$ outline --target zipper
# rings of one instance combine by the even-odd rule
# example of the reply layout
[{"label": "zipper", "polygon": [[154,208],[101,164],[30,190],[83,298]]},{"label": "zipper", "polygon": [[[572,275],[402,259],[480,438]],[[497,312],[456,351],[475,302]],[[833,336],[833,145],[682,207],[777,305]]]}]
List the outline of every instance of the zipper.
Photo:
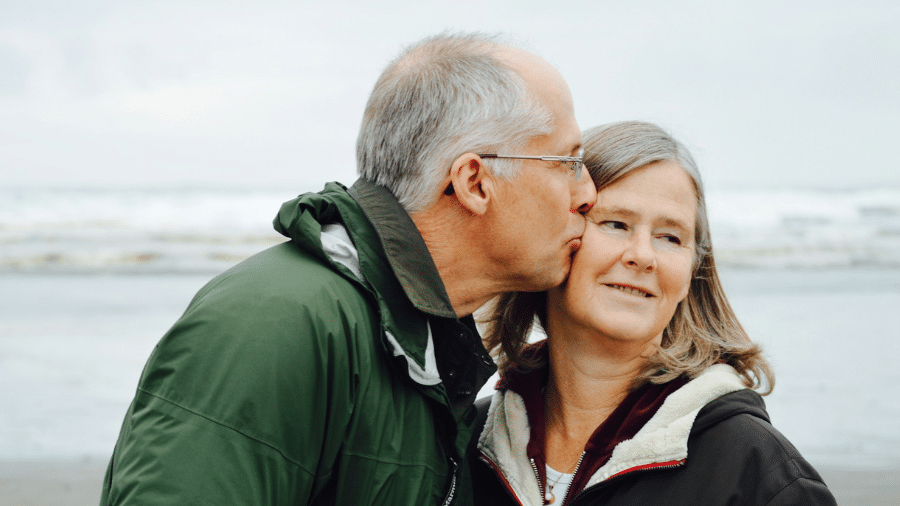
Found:
[{"label": "zipper", "polygon": [[547,504],[547,500],[545,491],[544,486],[541,481],[536,463],[534,458],[530,458],[530,462],[533,470],[535,474],[536,479],[539,486],[539,491],[544,504]]},{"label": "zipper", "polygon": [[457,479],[457,473],[458,465],[453,458],[450,458],[450,461],[453,466],[451,482],[450,489],[446,498],[443,503],[443,506],[449,506],[453,499],[456,491]]},{"label": "zipper", "polygon": [[507,491],[511,498],[513,498],[518,505],[522,506],[522,501],[518,498],[505,476],[500,470],[498,466],[489,458],[482,452],[479,452],[479,458],[484,462],[488,464],[500,480],[505,487]]},{"label": "zipper", "polygon": [[603,486],[607,485],[620,477],[634,473],[675,468],[683,466],[686,460],[686,459],[664,462],[656,464],[649,464],[635,467],[624,470],[611,476],[605,480],[592,486],[583,489],[576,494],[573,498],[573,502],[588,491]]},{"label": "zipper", "polygon": [[[636,467],[624,470],[608,478],[602,482],[581,490],[572,497],[572,502],[576,501],[581,495],[594,488],[607,485],[612,481],[622,476],[636,472],[650,471],[675,468],[684,465],[686,459],[679,460],[641,466]],[[514,492],[503,474],[495,463],[482,452],[479,452],[479,458],[490,466],[501,480],[510,495],[518,504],[522,504]],[[542,498],[546,499],[544,488],[541,482],[535,461],[534,459],[529,459],[536,478]],[[573,473],[573,480],[583,462],[586,452],[583,452],[577,464]],[[566,505],[571,489],[571,484],[570,488],[567,492],[560,506]],[[445,506],[449,503],[445,502]]]},{"label": "zipper", "polygon": [[586,454],[586,451],[583,451],[573,472],[573,476],[569,486],[567,489],[566,494],[563,498],[563,500],[560,506],[565,506],[568,495],[571,490],[571,484],[574,483],[574,480]]},{"label": "zipper", "polygon": [[[544,504],[548,504],[548,500],[544,484],[541,483],[539,473],[534,458],[530,459],[532,468],[534,471],[544,503]],[[587,451],[583,451],[579,459],[573,472],[573,480],[574,482],[574,477],[577,473],[584,458]],[[563,496],[560,506],[562,506],[565,504],[565,500],[568,495],[569,489],[567,489],[566,496]]]},{"label": "zipper", "polygon": [[669,469],[682,466],[685,462],[686,459],[681,459],[679,460],[648,464],[627,469],[613,475],[608,478],[607,481],[620,476],[634,472],[647,471],[661,469]]}]

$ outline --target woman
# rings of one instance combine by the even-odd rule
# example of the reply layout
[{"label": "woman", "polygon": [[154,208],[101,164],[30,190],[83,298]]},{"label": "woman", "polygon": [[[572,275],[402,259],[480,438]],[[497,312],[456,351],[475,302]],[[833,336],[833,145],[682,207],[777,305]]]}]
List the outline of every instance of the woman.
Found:
[{"label": "woman", "polygon": [[[541,294],[515,293],[500,298],[492,312],[486,335],[487,346],[500,358],[502,378],[488,408],[484,428],[479,437],[473,473],[480,504],[565,505],[673,504],[696,505],[743,504],[836,504],[818,474],[768,420],[760,394],[770,393],[774,380],[769,365],[741,327],[725,297],[715,268],[700,176],[689,152],[657,126],[639,121],[597,127],[584,133],[585,163],[598,189],[598,197],[565,285]],[[526,339],[535,315],[549,338],[528,347]]]}]

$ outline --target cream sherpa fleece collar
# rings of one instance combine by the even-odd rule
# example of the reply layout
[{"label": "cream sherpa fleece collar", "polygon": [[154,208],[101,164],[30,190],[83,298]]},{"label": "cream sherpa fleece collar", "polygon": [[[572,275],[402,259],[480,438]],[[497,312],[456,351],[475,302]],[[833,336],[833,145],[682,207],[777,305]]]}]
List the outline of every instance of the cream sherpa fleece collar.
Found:
[{"label": "cream sherpa fleece collar", "polygon": [[[632,439],[624,441],[616,446],[609,461],[593,475],[586,486],[591,486],[630,469],[655,464],[687,459],[687,441],[698,412],[711,401],[723,395],[746,388],[735,370],[730,365],[716,364],[670,395],[651,419]],[[478,449],[502,474],[520,502],[525,505],[543,505],[543,500],[531,463],[526,454],[526,449],[530,436],[530,427],[522,396],[508,390],[496,391],[492,399],[484,429],[479,439]]]}]

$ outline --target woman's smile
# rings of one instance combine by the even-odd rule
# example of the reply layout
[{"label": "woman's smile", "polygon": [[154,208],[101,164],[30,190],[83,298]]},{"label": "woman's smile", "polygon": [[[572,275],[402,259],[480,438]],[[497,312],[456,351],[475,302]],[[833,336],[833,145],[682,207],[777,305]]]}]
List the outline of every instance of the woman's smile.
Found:
[{"label": "woman's smile", "polygon": [[606,283],[602,283],[607,287],[611,288],[623,293],[633,295],[642,298],[649,298],[654,296],[650,291],[629,285],[622,284]]}]

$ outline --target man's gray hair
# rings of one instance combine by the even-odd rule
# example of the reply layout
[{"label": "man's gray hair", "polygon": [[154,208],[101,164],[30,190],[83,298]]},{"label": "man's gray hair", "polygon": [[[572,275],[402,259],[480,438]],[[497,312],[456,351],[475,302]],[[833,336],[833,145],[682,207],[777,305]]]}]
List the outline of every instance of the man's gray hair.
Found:
[{"label": "man's gray hair", "polygon": [[[366,107],[357,142],[357,162],[360,177],[388,188],[410,215],[421,211],[435,200],[454,160],[464,153],[519,153],[535,136],[551,134],[555,125],[552,112],[532,96],[522,78],[498,53],[505,46],[495,37],[478,34],[445,34],[428,38],[408,48],[385,69],[376,84]],[[515,160],[491,160],[490,167],[496,176],[509,179],[518,174],[522,162]]]}]

